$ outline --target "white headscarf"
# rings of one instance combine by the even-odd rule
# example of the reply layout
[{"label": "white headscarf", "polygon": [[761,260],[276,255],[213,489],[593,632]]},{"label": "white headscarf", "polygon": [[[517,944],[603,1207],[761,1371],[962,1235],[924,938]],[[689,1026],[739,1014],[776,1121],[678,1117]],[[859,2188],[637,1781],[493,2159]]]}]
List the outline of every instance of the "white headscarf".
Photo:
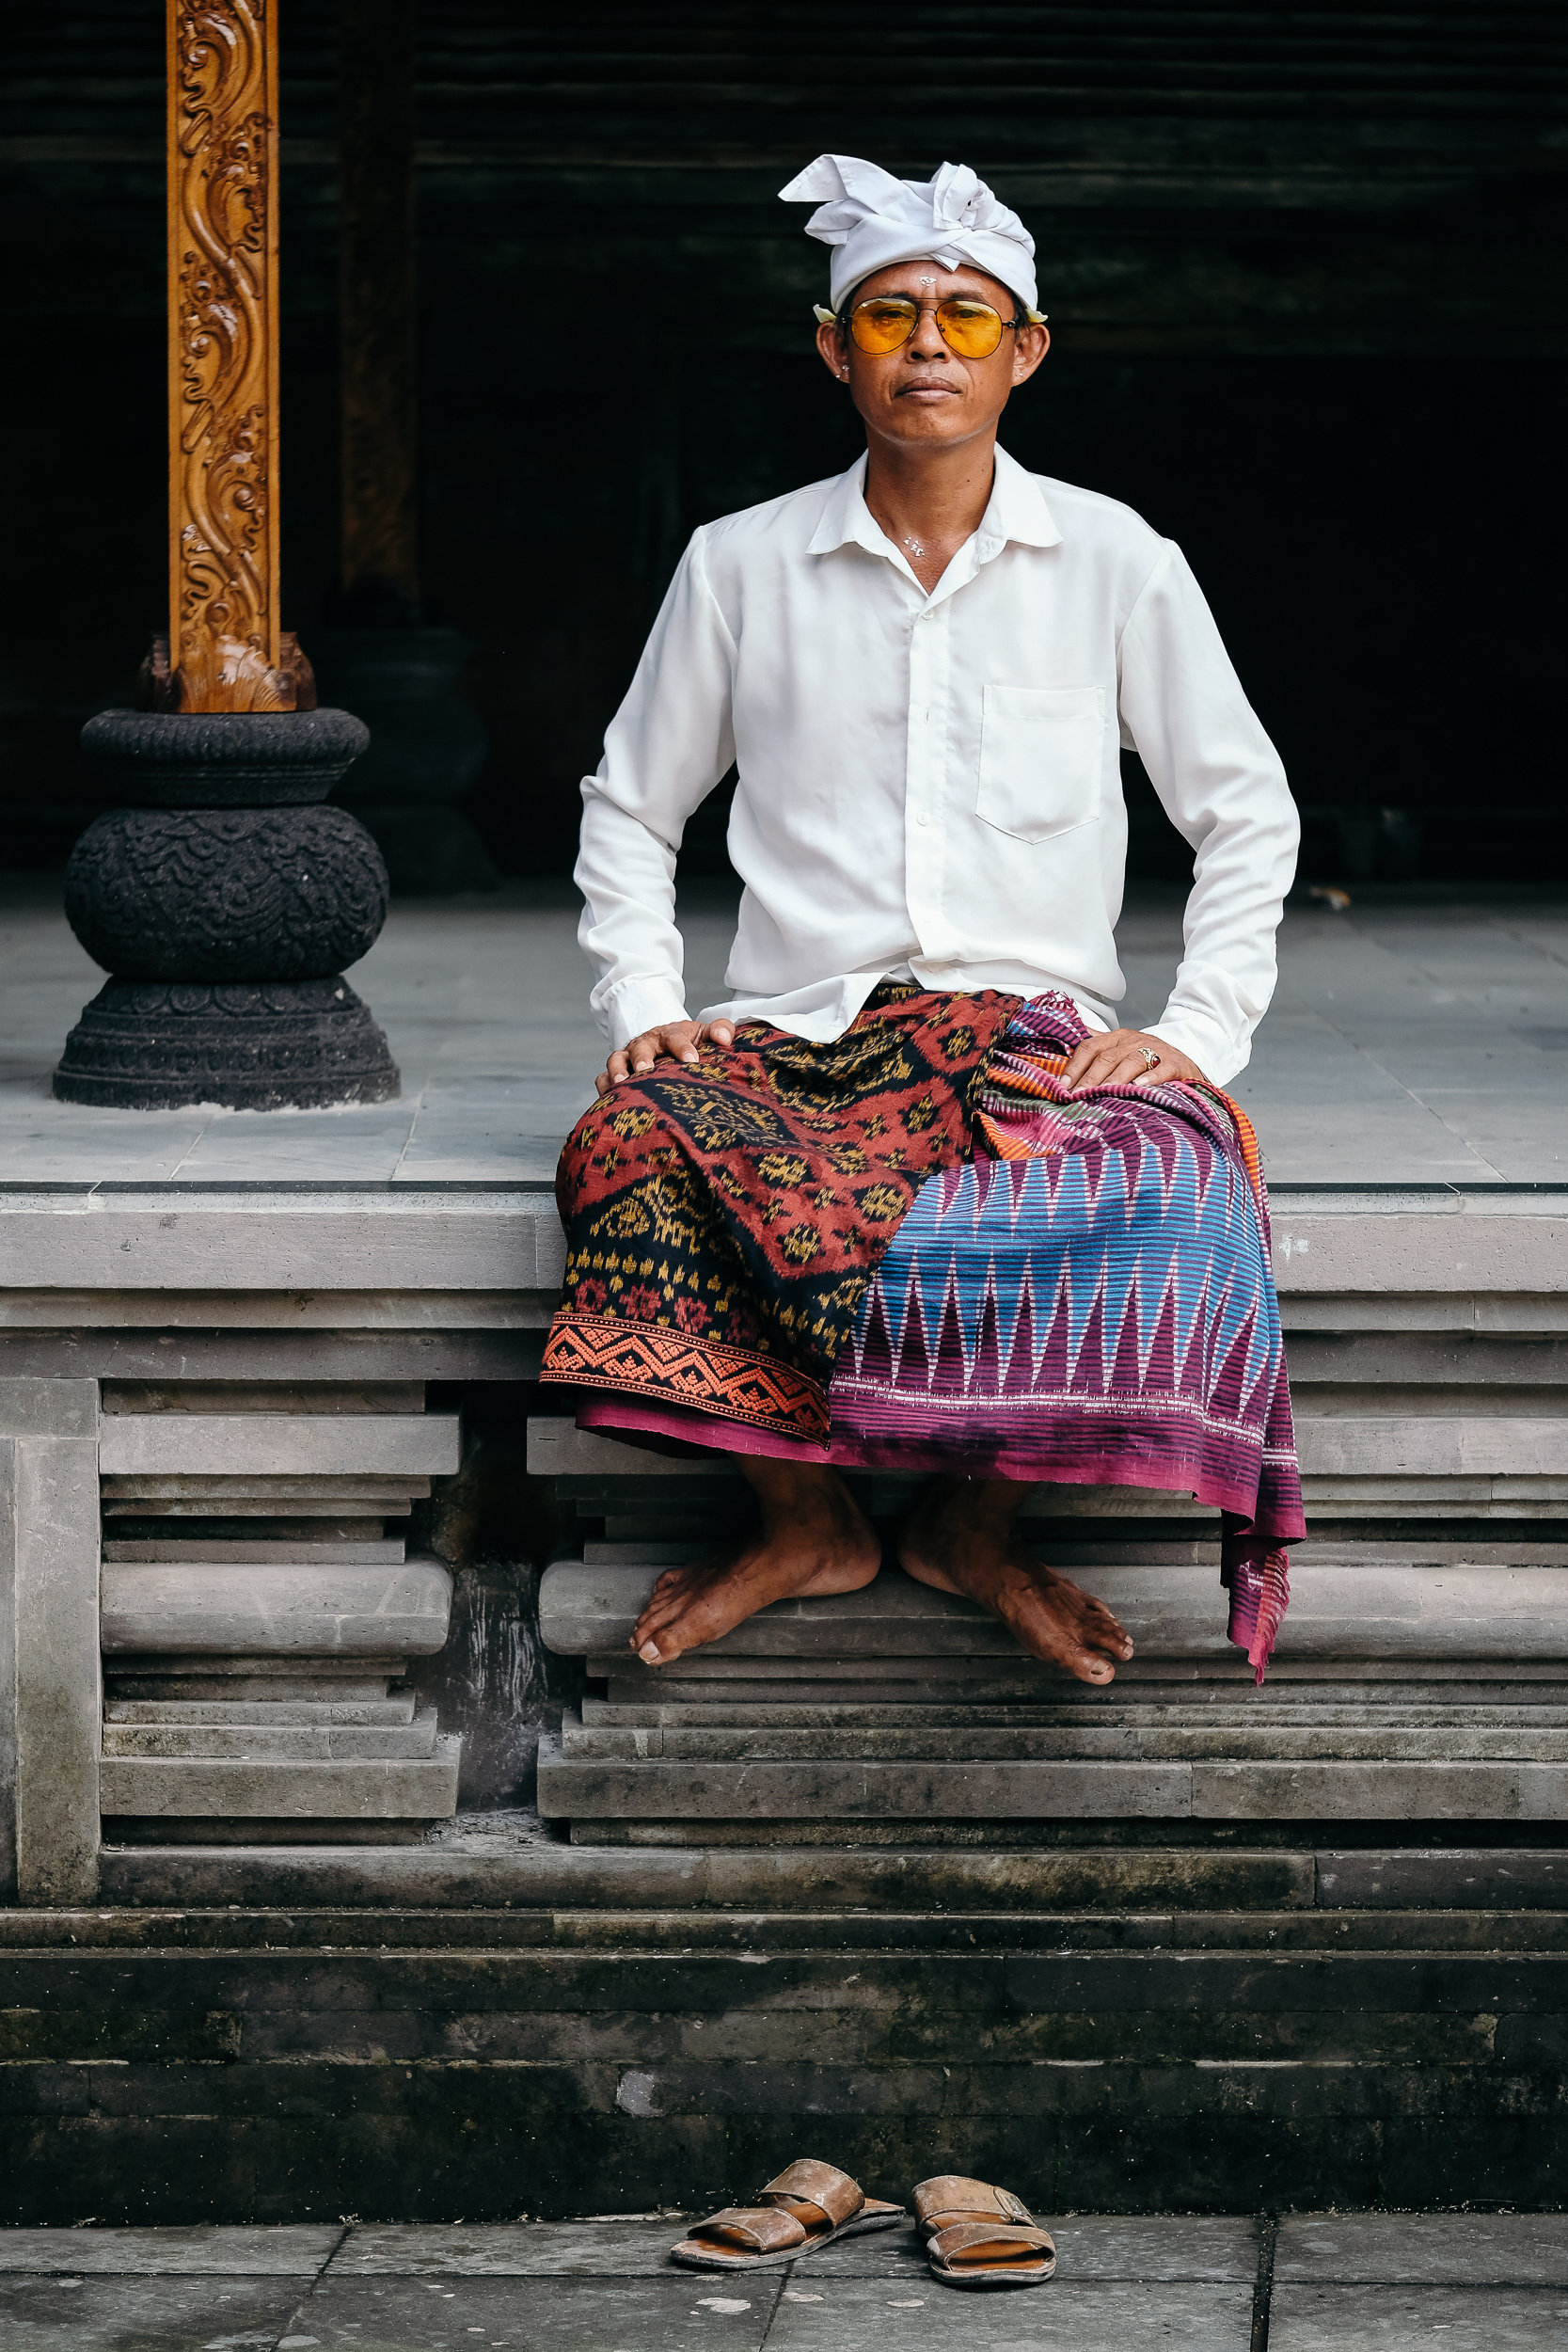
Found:
[{"label": "white headscarf", "polygon": [[779,192],[783,200],[819,200],[805,231],[832,246],[831,302],[836,312],[846,295],[872,273],[904,261],[928,257],[951,271],[966,261],[1002,281],[1033,311],[1037,301],[1034,241],[1017,215],[999,201],[970,167],[945,164],[927,183],[900,180],[870,162],[847,156],[823,153]]}]

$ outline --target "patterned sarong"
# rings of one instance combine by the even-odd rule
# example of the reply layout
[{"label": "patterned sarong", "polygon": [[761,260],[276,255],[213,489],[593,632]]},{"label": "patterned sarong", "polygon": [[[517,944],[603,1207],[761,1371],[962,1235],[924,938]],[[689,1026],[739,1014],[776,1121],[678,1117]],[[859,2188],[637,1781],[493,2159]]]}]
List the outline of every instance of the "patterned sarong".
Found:
[{"label": "patterned sarong", "polygon": [[1132,1486],[1190,1493],[1222,1511],[1222,1575],[1231,1596],[1231,1632],[1260,1675],[1289,1599],[1284,1545],[1305,1534],[1287,1377],[1270,1262],[1267,1206],[1254,1136],[1243,1112],[1218,1089],[1186,1084],[1114,1086],[1069,1095],[1058,1077],[1084,1027],[1069,999],[1045,995],[1022,1008],[975,1091],[974,1159],[930,1181],[882,1256],[831,1388],[832,1460],[1032,1481]]},{"label": "patterned sarong", "polygon": [[1058,1074],[1085,1026],[1067,997],[942,996],[885,983],[844,1038],[819,1046],[751,1023],[692,1070],[670,1063],[604,1098],[580,1120],[563,1153],[556,1189],[568,1239],[565,1289],[546,1346],[544,1378],[594,1391],[578,1422],[671,1442],[855,1465],[1177,1490],[1219,1507],[1231,1632],[1260,1676],[1289,1598],[1284,1545],[1304,1533],[1261,1177],[1249,1122],[1228,1097],[1207,1086],[1115,1086],[1069,1096]]},{"label": "patterned sarong", "polygon": [[683,1435],[678,1417],[698,1415],[699,1442],[820,1456],[829,1432],[828,1387],[876,1263],[929,1176],[968,1157],[971,1084],[1020,1006],[1014,996],[942,994],[883,982],[849,1030],[832,1044],[813,1044],[756,1023],[742,1025],[730,1051],[707,1048],[696,1067],[666,1062],[605,1097],[580,1120],[562,1156],[556,1191],[568,1243],[564,1293],[545,1349],[544,1377],[609,1392],[621,1401],[606,1422]]}]

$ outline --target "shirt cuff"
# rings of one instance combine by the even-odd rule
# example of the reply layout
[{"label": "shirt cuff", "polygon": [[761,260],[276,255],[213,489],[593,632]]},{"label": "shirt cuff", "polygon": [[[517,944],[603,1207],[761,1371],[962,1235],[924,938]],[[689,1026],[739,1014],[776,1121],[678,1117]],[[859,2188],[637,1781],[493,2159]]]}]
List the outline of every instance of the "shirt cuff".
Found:
[{"label": "shirt cuff", "polygon": [[1249,1056],[1244,1046],[1239,1050],[1236,1041],[1227,1034],[1218,1023],[1210,1021],[1189,1009],[1168,1010],[1145,1034],[1160,1039],[1190,1057],[1213,1086],[1224,1089],[1245,1065]]},{"label": "shirt cuff", "polygon": [[645,1032],[689,1019],[683,991],[677,978],[650,976],[630,978],[610,993],[602,1003],[602,1016],[606,1022],[611,1051],[617,1050]]}]

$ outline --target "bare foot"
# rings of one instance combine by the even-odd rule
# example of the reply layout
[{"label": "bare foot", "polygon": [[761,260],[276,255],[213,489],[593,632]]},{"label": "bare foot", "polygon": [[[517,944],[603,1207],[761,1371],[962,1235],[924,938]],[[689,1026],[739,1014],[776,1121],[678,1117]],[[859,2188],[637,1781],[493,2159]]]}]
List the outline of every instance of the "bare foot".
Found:
[{"label": "bare foot", "polygon": [[632,1633],[630,1645],[647,1664],[669,1663],[686,1651],[716,1639],[770,1603],[785,1597],[819,1596],[857,1590],[873,1581],[881,1563],[881,1543],[842,1480],[832,1470],[747,1455],[739,1463],[762,1505],[762,1528],[737,1545],[698,1563],[666,1571],[659,1579]]},{"label": "bare foot", "polygon": [[1027,1488],[1008,1482],[942,1478],[922,1497],[899,1533],[900,1560],[909,1574],[928,1585],[972,1597],[1002,1621],[1025,1650],[1089,1683],[1106,1684],[1114,1679],[1115,1665],[1132,1657],[1133,1644],[1107,1606],[1035,1559],[1018,1541],[1013,1522]]}]

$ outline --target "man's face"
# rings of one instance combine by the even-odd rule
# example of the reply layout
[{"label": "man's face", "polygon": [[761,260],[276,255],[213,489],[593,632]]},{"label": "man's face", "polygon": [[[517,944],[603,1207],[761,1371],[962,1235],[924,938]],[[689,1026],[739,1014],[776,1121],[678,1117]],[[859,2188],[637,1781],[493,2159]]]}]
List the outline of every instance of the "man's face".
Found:
[{"label": "man's face", "polygon": [[816,344],[832,373],[845,381],[871,436],[905,444],[952,445],[994,428],[1012,389],[1036,372],[1050,343],[1044,326],[1005,327],[996,350],[984,358],[967,358],[950,349],[940,334],[933,306],[953,297],[990,304],[1006,322],[1022,309],[1010,291],[990,274],[967,265],[949,272],[928,259],[893,265],[869,277],[850,295],[849,308],[877,297],[909,299],[921,306],[921,315],[908,342],[885,356],[864,352],[835,325],[819,326]]}]

